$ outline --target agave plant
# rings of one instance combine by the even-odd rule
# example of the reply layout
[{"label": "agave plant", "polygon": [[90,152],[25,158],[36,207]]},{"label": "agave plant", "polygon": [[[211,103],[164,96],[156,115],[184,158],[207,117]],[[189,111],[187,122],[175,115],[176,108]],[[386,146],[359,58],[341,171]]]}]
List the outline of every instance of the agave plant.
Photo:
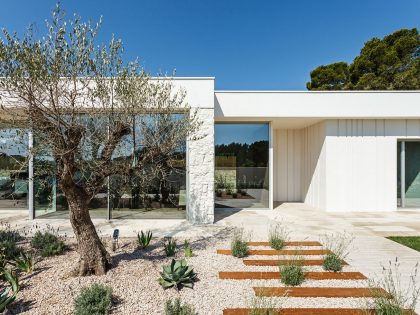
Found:
[{"label": "agave plant", "polygon": [[166,238],[165,238],[163,246],[164,246],[164,250],[167,257],[170,257],[175,255],[177,247],[176,241],[174,240],[170,237]]},{"label": "agave plant", "polygon": [[173,258],[171,264],[163,267],[163,271],[159,274],[162,276],[158,279],[161,286],[165,289],[172,287],[178,289],[184,286],[189,288],[193,288],[194,282],[198,278],[192,267],[188,266],[186,260],[184,259],[180,261],[175,261]]},{"label": "agave plant", "polygon": [[141,232],[137,234],[138,242],[138,244],[139,248],[143,249],[149,246],[151,240],[153,235],[151,231],[147,231],[145,234],[142,230]]},{"label": "agave plant", "polygon": [[20,257],[16,258],[14,263],[17,268],[23,272],[27,273],[31,273],[34,271],[35,263],[35,256],[30,252],[26,253],[22,251]]},{"label": "agave plant", "polygon": [[15,301],[18,291],[19,293],[20,286],[19,288],[18,278],[16,274],[15,273],[7,269],[3,271],[4,279],[8,282],[10,286],[0,289],[0,312],[4,312],[6,309],[8,305]]}]

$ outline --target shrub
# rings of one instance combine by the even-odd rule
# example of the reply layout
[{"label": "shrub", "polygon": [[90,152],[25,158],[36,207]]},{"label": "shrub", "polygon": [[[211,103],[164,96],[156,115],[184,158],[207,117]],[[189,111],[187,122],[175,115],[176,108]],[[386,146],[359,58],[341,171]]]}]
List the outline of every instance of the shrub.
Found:
[{"label": "shrub", "polygon": [[238,199],[238,193],[232,193],[232,198],[236,199],[237,197]]},{"label": "shrub", "polygon": [[[414,272],[410,275],[410,279],[409,283],[401,284],[401,274],[399,271],[399,263],[397,258],[394,263],[389,262],[389,267],[383,267],[383,273],[381,281],[370,281],[369,285],[371,289],[373,297],[369,303],[368,301],[367,309],[371,309],[375,310],[375,314],[382,315],[414,315],[418,299],[420,295],[420,287],[418,287],[417,279],[418,273],[418,262],[414,268]],[[377,290],[377,288],[383,288],[385,292]]]},{"label": "shrub", "polygon": [[180,261],[175,261],[173,258],[171,264],[163,267],[163,271],[159,274],[162,276],[158,279],[161,286],[165,289],[172,287],[178,289],[184,286],[189,288],[193,288],[194,283],[196,280],[197,276],[192,267],[188,266],[186,261],[184,259]]},{"label": "shrub", "polygon": [[59,239],[59,237],[50,232],[46,231],[45,232],[37,231],[31,240],[31,246],[36,249],[40,251],[42,256],[45,257],[53,256],[62,254],[65,251],[66,247],[63,241]]},{"label": "shrub", "polygon": [[167,315],[195,315],[196,313],[194,309],[191,305],[184,303],[186,304],[181,304],[181,302],[179,298],[178,298],[173,301],[171,300],[167,300],[165,304],[164,314]]},{"label": "shrub", "polygon": [[176,247],[177,245],[175,240],[174,240],[170,237],[169,237],[164,240],[164,250],[167,257],[171,257],[175,255],[176,251]]},{"label": "shrub", "polygon": [[13,260],[20,255],[20,254],[22,250],[21,248],[17,246],[16,241],[12,239],[6,239],[0,242],[0,250],[3,254],[5,260]]},{"label": "shrub", "polygon": [[1,288],[0,291],[0,312],[4,312],[9,305],[15,301],[17,294],[20,290],[18,278],[16,274],[9,270],[3,270],[3,274],[5,279],[8,284],[8,287]]},{"label": "shrub", "polygon": [[281,314],[281,305],[279,301],[259,296],[256,296],[251,298],[249,309],[248,315],[274,315]]},{"label": "shrub", "polygon": [[78,297],[74,300],[75,310],[74,315],[101,315],[108,314],[112,303],[112,289],[108,287],[98,284],[94,284],[90,286],[82,288],[80,293]]},{"label": "shrub", "polygon": [[140,234],[139,232],[137,235],[138,245],[139,248],[143,249],[149,246],[151,240],[153,235],[151,231],[147,231],[145,234],[142,230]]},{"label": "shrub", "polygon": [[342,260],[336,254],[332,253],[330,253],[325,256],[322,263],[323,265],[324,270],[337,272],[342,270]]},{"label": "shrub", "polygon": [[233,256],[240,258],[244,257],[248,255],[248,242],[246,239],[243,228],[239,228],[234,231],[233,236],[231,243],[231,252]]},{"label": "shrub", "polygon": [[275,223],[270,226],[269,235],[269,241],[270,245],[273,249],[280,250],[285,246],[286,241],[288,241],[289,236],[290,232],[288,228],[282,223]]},{"label": "shrub", "polygon": [[304,282],[305,276],[305,274],[303,268],[303,260],[301,259],[293,259],[285,265],[281,265],[280,268],[280,272],[281,282],[286,285],[291,286],[297,286]]},{"label": "shrub", "polygon": [[187,257],[192,257],[193,255],[192,249],[188,240],[185,240],[184,243],[184,256]]},{"label": "shrub", "polygon": [[335,233],[321,237],[321,242],[326,249],[331,252],[325,256],[323,260],[323,266],[325,270],[336,271],[342,270],[342,264],[344,260],[349,254],[349,248],[355,238],[348,233],[345,232],[341,233]]}]

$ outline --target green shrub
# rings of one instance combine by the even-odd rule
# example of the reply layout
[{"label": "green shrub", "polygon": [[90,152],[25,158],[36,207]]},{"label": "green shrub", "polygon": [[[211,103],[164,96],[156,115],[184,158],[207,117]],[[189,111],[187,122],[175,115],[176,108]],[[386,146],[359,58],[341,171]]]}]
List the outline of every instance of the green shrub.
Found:
[{"label": "green shrub", "polygon": [[324,270],[337,272],[342,270],[342,260],[336,254],[332,253],[330,253],[325,256],[323,260],[323,266]]},{"label": "green shrub", "polygon": [[178,289],[184,286],[189,288],[193,288],[194,283],[197,277],[197,276],[192,267],[188,266],[187,262],[184,259],[180,261],[175,261],[173,258],[171,264],[163,267],[163,271],[160,273],[161,277],[159,280],[160,285],[165,289],[172,287]]},{"label": "green shrub", "polygon": [[142,249],[143,249],[149,246],[151,240],[153,235],[151,231],[147,231],[145,234],[142,230],[140,234],[139,232],[137,235],[138,247]]},{"label": "green shrub", "polygon": [[193,256],[193,252],[189,242],[190,241],[186,240],[184,242],[184,256],[187,257],[191,257]]},{"label": "green shrub", "polygon": [[175,240],[174,240],[170,237],[169,237],[164,240],[164,250],[167,257],[171,257],[175,255],[176,251],[176,247],[177,245]]},{"label": "green shrub", "polygon": [[181,305],[181,302],[179,298],[178,298],[173,301],[168,299],[165,303],[164,315],[195,315],[196,313],[194,308],[190,305],[185,303]]},{"label": "green shrub", "polygon": [[2,241],[0,241],[0,250],[4,255],[4,259],[9,260],[13,260],[17,257],[19,256],[22,251],[22,249],[21,248],[17,246],[16,241],[12,239],[6,239]]},{"label": "green shrub", "polygon": [[303,260],[294,259],[289,262],[285,265],[281,265],[280,268],[280,272],[281,282],[286,285],[289,286],[297,286],[304,282],[305,276],[305,274],[303,268]]},{"label": "green shrub", "polygon": [[39,250],[42,256],[45,257],[53,256],[62,254],[66,250],[66,246],[63,241],[59,239],[59,237],[55,235],[50,232],[46,231],[45,232],[37,231],[31,240],[31,246],[36,249]]},{"label": "green shrub", "polygon": [[331,252],[325,256],[323,260],[323,268],[326,270],[337,272],[342,270],[343,262],[349,253],[349,248],[355,238],[348,233],[345,232],[341,233],[334,233],[327,235],[321,236],[321,242],[326,249]]},{"label": "green shrub", "polygon": [[242,258],[248,255],[248,250],[249,252],[248,245],[248,241],[245,236],[244,230],[243,228],[239,228],[234,231],[233,236],[231,243],[231,252],[234,257]]},{"label": "green shrub", "polygon": [[270,226],[269,235],[269,241],[270,245],[273,249],[280,250],[284,247],[286,242],[288,239],[290,232],[288,228],[283,224],[283,223],[280,222],[273,224]]},{"label": "green shrub", "polygon": [[98,284],[94,284],[90,286],[82,288],[80,293],[78,297],[74,301],[75,308],[74,315],[101,315],[108,314],[112,303],[112,289],[108,287]]}]

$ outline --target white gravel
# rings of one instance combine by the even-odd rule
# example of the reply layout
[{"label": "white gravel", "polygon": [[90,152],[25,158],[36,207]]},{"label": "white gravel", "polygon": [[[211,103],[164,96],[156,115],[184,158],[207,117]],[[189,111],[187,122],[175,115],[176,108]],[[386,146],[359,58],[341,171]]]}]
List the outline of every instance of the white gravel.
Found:
[{"label": "white gravel", "polygon": [[[182,301],[193,304],[199,315],[222,314],[223,309],[229,307],[247,307],[251,298],[254,294],[252,286],[283,286],[279,280],[218,280],[218,271],[277,271],[278,267],[245,266],[240,259],[229,256],[216,254],[216,248],[229,248],[229,241],[217,239],[210,239],[198,241],[191,241],[195,257],[186,259],[193,267],[199,278],[193,290],[185,288],[178,292],[173,289],[163,290],[157,282],[162,266],[170,262],[171,258],[165,257],[162,247],[158,241],[154,241],[150,249],[143,251],[136,250],[136,244],[135,239],[125,239],[120,241],[121,246],[116,253],[112,253],[116,266],[104,276],[78,277],[69,276],[69,270],[74,267],[78,257],[76,251],[72,250],[61,256],[45,259],[38,263],[36,272],[32,275],[21,279],[22,287],[18,300],[11,311],[12,314],[71,314],[73,310],[73,301],[82,287],[92,283],[102,283],[112,287],[116,302],[112,309],[112,314],[162,314],[165,301],[170,298],[181,297]],[[366,299],[286,298],[274,298],[282,302],[282,307],[362,307],[366,305]],[[315,286],[322,287],[367,287],[366,281],[360,280],[329,280],[315,281],[307,280],[301,285],[307,287]],[[278,256],[253,256],[249,259],[278,259]],[[315,266],[309,266],[304,269],[310,271],[321,271],[323,267]],[[345,266],[343,271],[357,271],[349,266]],[[183,252],[182,247],[177,254],[177,258],[182,258]],[[321,257],[308,256],[308,259],[317,259]],[[178,244],[182,244],[184,240],[178,240]]]}]

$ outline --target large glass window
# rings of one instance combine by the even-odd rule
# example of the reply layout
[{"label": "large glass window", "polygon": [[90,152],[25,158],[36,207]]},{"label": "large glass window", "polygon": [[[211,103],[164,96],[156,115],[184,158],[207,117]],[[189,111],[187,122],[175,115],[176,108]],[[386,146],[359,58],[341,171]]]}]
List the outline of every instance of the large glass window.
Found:
[{"label": "large glass window", "polygon": [[215,126],[215,208],[269,208],[269,123],[217,123]]},{"label": "large glass window", "polygon": [[26,161],[28,150],[28,138],[25,130],[12,128],[13,129],[0,129],[0,209],[5,209],[10,210],[15,209],[26,210],[28,205],[27,201],[28,197],[28,173]]},{"label": "large glass window", "polygon": [[[153,169],[153,174],[145,174],[145,176],[136,176],[135,174],[128,176],[115,175],[110,177],[110,207],[112,211],[112,218],[123,219],[121,218],[176,219],[181,219],[186,217],[186,141],[175,153],[171,152],[170,157],[163,154],[160,159],[162,171],[160,172]],[[135,127],[132,134],[125,137],[118,148],[114,152],[113,158],[123,163],[135,163],[141,158],[143,150],[145,150],[142,129],[149,124],[159,123],[158,118],[153,118],[149,116],[137,116],[135,122]],[[177,114],[166,118],[165,126],[170,125],[172,120],[176,122]],[[149,172],[146,166],[144,172]]]}]

